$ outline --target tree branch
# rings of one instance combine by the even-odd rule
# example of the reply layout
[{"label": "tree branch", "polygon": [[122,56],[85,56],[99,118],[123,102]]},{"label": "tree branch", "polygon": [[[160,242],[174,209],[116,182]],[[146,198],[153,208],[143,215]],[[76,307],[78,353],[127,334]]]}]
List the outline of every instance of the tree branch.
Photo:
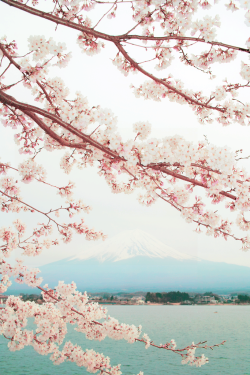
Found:
[{"label": "tree branch", "polygon": [[[128,35],[127,33],[125,34],[114,36],[116,35],[110,35],[97,31],[92,28],[88,28],[82,25],[77,24],[73,22],[33,8],[19,2],[15,0],[0,0],[10,6],[12,6],[26,12],[40,17],[61,25],[80,31],[108,41],[124,41],[129,39],[148,40],[169,40],[194,41],[223,47],[236,50],[243,52],[250,53],[249,49],[231,45],[224,43],[213,41],[207,41],[203,38],[187,37],[174,35],[160,37],[152,36]],[[110,2],[110,4],[115,4],[115,2]],[[129,32],[133,30],[131,29]]]},{"label": "tree branch", "polygon": [[114,42],[114,43],[118,49],[125,58],[125,59],[129,61],[131,65],[143,74],[151,79],[156,82],[164,86],[174,93],[178,94],[182,97],[188,102],[192,104],[210,109],[211,109],[224,113],[226,109],[210,106],[205,103],[200,102],[185,94],[180,91],[173,86],[169,84],[162,79],[160,79],[156,77],[142,68],[142,67],[131,58],[119,42]]},{"label": "tree branch", "polygon": [[[66,123],[57,116],[37,107],[19,102],[13,97],[8,95],[0,90],[0,102],[12,106],[20,110],[34,121],[36,122],[38,126],[42,128],[50,137],[54,139],[60,144],[67,147],[74,148],[85,149],[86,145],[82,143],[73,142],[69,142],[65,140],[58,135],[46,125],[44,123],[36,114],[36,113],[50,119],[54,122],[66,129],[78,137],[83,140],[83,142],[87,143],[103,152],[105,154],[118,161],[122,161],[126,162],[126,159],[122,157],[117,153],[109,148],[94,140],[90,138],[90,136],[86,135],[72,126],[72,125]],[[156,164],[150,164],[145,166],[138,162],[137,165],[153,169],[157,171],[160,171],[168,175],[170,175],[176,178],[207,189],[209,187],[201,182],[191,178],[185,176],[171,170],[163,166],[162,167],[162,163]],[[222,191],[220,194],[236,201],[237,197],[227,192]],[[193,166],[202,167],[202,166],[194,164]]]},{"label": "tree branch", "polygon": [[225,110],[224,108],[214,107],[196,100],[189,96],[183,93],[163,80],[158,78],[141,68],[128,54],[121,45],[121,41],[125,41],[130,39],[149,40],[187,40],[211,44],[233,49],[249,53],[249,50],[244,48],[232,46],[230,45],[218,42],[207,42],[202,38],[198,38],[175,36],[158,37],[152,36],[129,35],[125,34],[121,35],[110,35],[97,31],[92,28],[88,28],[80,24],[76,24],[76,23],[33,8],[26,5],[18,2],[14,0],[0,0],[9,5],[17,8],[31,14],[48,20],[53,22],[82,32],[89,35],[114,43],[118,49],[122,54],[130,63],[134,67],[143,74],[159,84],[163,85],[170,90],[184,98],[187,102],[195,105],[218,111],[224,114]]}]

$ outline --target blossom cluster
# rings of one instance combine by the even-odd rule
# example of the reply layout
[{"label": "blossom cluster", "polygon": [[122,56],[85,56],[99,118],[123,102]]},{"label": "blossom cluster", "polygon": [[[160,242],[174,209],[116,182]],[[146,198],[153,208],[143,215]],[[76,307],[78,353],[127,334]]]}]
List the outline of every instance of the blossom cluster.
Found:
[{"label": "blossom cluster", "polygon": [[209,16],[205,16],[203,20],[197,21],[194,24],[193,31],[192,29],[191,35],[195,35],[198,30],[201,34],[201,35],[205,40],[206,41],[212,41],[215,39],[216,35],[216,29],[213,27],[220,27],[220,23],[219,16],[216,16],[213,18]]},{"label": "blossom cluster", "polygon": [[21,173],[22,178],[22,182],[26,183],[30,183],[34,178],[38,179],[45,180],[46,175],[46,171],[44,169],[42,165],[37,165],[37,163],[32,159],[27,159],[27,160],[20,164],[18,168],[20,175]]},{"label": "blossom cluster", "polygon": [[104,48],[104,43],[100,41],[97,41],[96,38],[92,37],[87,34],[86,34],[83,33],[78,36],[77,42],[82,51],[83,52],[90,56],[96,55],[96,54],[100,53],[102,48]]},{"label": "blossom cluster", "polygon": [[60,42],[56,43],[51,37],[49,40],[46,40],[45,36],[35,36],[33,35],[28,38],[29,46],[30,51],[35,51],[32,55],[34,61],[39,61],[43,59],[49,55],[52,55],[57,56],[59,53],[61,56],[62,52],[66,49],[66,44]]},{"label": "blossom cluster", "polygon": [[6,274],[2,276],[2,279],[0,279],[0,293],[3,293],[7,291],[8,287],[12,285],[12,283],[9,279],[9,275],[8,277]]},{"label": "blossom cluster", "polygon": [[137,72],[136,68],[135,68],[130,64],[128,60],[123,57],[118,53],[113,60],[113,63],[122,74],[126,77],[130,72],[135,73]]},{"label": "blossom cluster", "polygon": [[[190,348],[187,352],[187,356],[182,360],[182,364],[186,364],[189,363],[189,365],[193,366],[200,367],[205,364],[208,363],[208,358],[207,358],[203,355],[200,357],[195,357],[195,355],[196,347],[192,347],[194,348]],[[194,346],[194,343],[193,344]]]},{"label": "blossom cluster", "polygon": [[43,279],[44,278],[36,276],[41,272],[38,268],[30,268],[30,269],[22,264],[23,263],[23,259],[16,259],[16,263],[14,267],[13,267],[8,263],[2,259],[0,257],[0,273],[9,277],[16,277],[15,281],[20,284],[25,284],[32,287],[36,287],[40,285],[42,283]]},{"label": "blossom cluster", "polygon": [[148,122],[138,122],[133,125],[133,131],[137,133],[138,139],[143,140],[145,140],[151,132],[151,124]]},{"label": "blossom cluster", "polygon": [[[174,58],[171,52],[171,49],[165,48],[160,48],[159,50],[157,47],[156,52],[157,50],[156,56],[158,60],[158,63],[155,68],[157,70],[161,70],[165,69],[171,65],[172,61]],[[158,50],[160,51],[158,53],[157,49]]]},{"label": "blossom cluster", "polygon": [[[186,102],[182,95],[183,93],[193,99],[193,110],[197,115],[200,123],[211,123],[216,120],[224,126],[234,123],[238,123],[242,125],[248,125],[249,121],[250,110],[249,103],[247,103],[243,106],[242,104],[227,97],[227,89],[226,87],[218,89],[210,94],[218,101],[223,108],[221,111],[213,112],[212,114],[212,109],[208,108],[204,105],[204,107],[199,106],[197,102],[197,97],[195,93],[190,90],[183,90],[184,84],[179,80],[174,80],[170,75],[169,78],[165,80],[166,84],[171,86],[170,89],[159,83],[151,81],[146,81],[136,88],[133,85],[135,97],[139,98],[150,99],[158,102],[167,97],[171,101],[180,104],[186,104]],[[201,98],[203,104],[209,100],[206,96]],[[234,94],[233,89],[231,94]],[[221,102],[225,98],[223,103]]]},{"label": "blossom cluster", "polygon": [[242,78],[248,81],[250,81],[250,67],[249,65],[242,62],[241,66],[241,70],[240,75],[241,73]]}]

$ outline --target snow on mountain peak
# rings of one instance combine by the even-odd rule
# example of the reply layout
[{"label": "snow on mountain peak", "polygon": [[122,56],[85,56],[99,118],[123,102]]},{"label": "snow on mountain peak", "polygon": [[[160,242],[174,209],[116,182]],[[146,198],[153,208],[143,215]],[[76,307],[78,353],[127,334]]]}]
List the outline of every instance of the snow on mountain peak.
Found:
[{"label": "snow on mountain peak", "polygon": [[80,252],[73,258],[70,260],[76,259],[83,260],[92,259],[96,259],[100,262],[108,261],[115,262],[120,261],[138,256],[144,256],[152,258],[165,258],[169,257],[180,260],[193,259],[198,259],[175,250],[143,231],[139,230],[128,230],[130,231],[125,231],[109,239],[105,240],[105,242],[98,245],[85,252]]}]

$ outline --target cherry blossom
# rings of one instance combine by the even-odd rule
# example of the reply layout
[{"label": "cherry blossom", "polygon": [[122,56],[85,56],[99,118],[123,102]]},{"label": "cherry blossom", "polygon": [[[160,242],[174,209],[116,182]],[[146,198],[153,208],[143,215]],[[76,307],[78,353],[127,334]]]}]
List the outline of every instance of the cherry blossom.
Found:
[{"label": "cherry blossom", "polygon": [[[28,50],[19,49],[18,34],[17,41],[10,41],[7,36],[0,36],[0,114],[2,125],[12,129],[16,146],[24,160],[13,166],[6,160],[0,161],[0,203],[2,212],[37,214],[41,219],[30,232],[19,218],[13,220],[13,225],[0,228],[0,293],[6,292],[11,284],[10,279],[40,289],[45,303],[41,305],[21,301],[18,297],[10,296],[4,309],[0,310],[0,333],[7,339],[10,351],[20,350],[29,344],[41,355],[49,355],[52,362],[57,365],[68,360],[92,373],[121,375],[121,364],[112,366],[109,358],[92,350],[84,350],[74,343],[66,341],[67,325],[71,324],[88,338],[101,341],[107,337],[132,343],[143,343],[147,349],[153,346],[181,356],[181,363],[199,367],[209,362],[205,355],[196,356],[196,349],[214,349],[203,341],[178,350],[174,339],[164,344],[155,344],[146,333],[142,333],[142,327],[118,322],[101,306],[88,300],[88,296],[79,292],[74,282],[67,285],[61,280],[53,290],[47,285],[40,287],[43,281],[37,268],[29,269],[24,263],[24,256],[38,256],[42,251],[63,242],[68,244],[76,233],[84,236],[86,240],[105,240],[105,234],[89,227],[82,216],[77,222],[71,219],[76,215],[89,213],[91,207],[82,200],[73,198],[74,182],[70,181],[63,187],[46,180],[46,170],[37,162],[40,152],[63,152],[59,167],[68,175],[74,168],[95,167],[114,194],[138,192],[138,203],[149,206],[160,200],[179,212],[182,219],[196,225],[196,233],[203,231],[209,236],[231,238],[239,242],[243,251],[250,250],[250,222],[246,219],[250,207],[250,175],[240,164],[238,151],[216,146],[203,139],[196,143],[188,141],[179,135],[150,138],[152,124],[143,118],[130,126],[136,135],[125,141],[118,131],[119,120],[112,111],[97,104],[91,107],[82,92],[71,93],[61,77],[53,75],[57,68],[66,68],[73,55],[64,41],[56,41],[43,35],[31,35],[28,40]],[[71,29],[80,50],[90,56],[99,54],[111,43],[114,53],[110,58],[114,65],[125,77],[134,73],[145,80],[130,86],[135,97],[162,102],[167,101],[189,106],[201,124],[216,122],[219,127],[232,124],[249,125],[250,104],[240,97],[250,87],[249,38],[243,41],[247,47],[231,45],[217,40],[216,32],[223,24],[217,15],[200,16],[214,5],[213,1],[173,0],[164,3],[160,0],[120,1],[103,2],[80,0],[49,2],[46,9],[36,0],[29,4],[13,0],[1,0],[21,12],[27,12],[57,25]],[[237,82],[231,82],[231,77],[221,80],[219,76],[209,93],[203,93],[203,87],[193,90],[183,81],[172,75],[171,69],[176,61],[207,76],[209,80],[215,78],[215,63],[228,64],[237,59],[241,62]],[[43,211],[22,197],[22,193],[28,183],[44,184],[58,195],[63,203]],[[130,8],[133,27],[119,35],[102,31],[103,19],[111,23],[124,5]],[[245,23],[250,26],[250,1],[236,0],[225,4],[225,10],[236,11],[241,8],[245,13]],[[33,103],[17,98],[14,87],[20,87],[34,97]],[[7,261],[13,249],[19,251],[21,258],[17,258],[14,266]],[[35,317],[36,331],[30,331],[25,328],[29,317]],[[103,10],[103,16],[94,22],[96,7]],[[15,82],[11,73],[13,69],[20,78]],[[147,56],[140,60],[138,56]]]}]

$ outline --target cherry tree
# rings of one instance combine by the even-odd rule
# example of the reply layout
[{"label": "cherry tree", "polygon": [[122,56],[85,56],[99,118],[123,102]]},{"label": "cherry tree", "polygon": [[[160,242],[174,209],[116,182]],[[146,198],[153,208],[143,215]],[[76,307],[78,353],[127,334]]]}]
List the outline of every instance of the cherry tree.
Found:
[{"label": "cherry tree", "polygon": [[[3,126],[14,129],[14,138],[20,153],[26,157],[18,166],[1,159],[0,171],[3,176],[0,181],[1,211],[8,213],[36,212],[45,220],[27,234],[26,225],[17,217],[12,226],[0,228],[1,243],[0,250],[0,292],[6,292],[11,284],[10,277],[14,277],[16,282],[40,289],[46,302],[42,306],[10,296],[4,309],[0,311],[0,332],[8,341],[9,348],[14,351],[30,344],[39,354],[50,354],[54,365],[69,360],[93,373],[121,374],[120,365],[111,366],[109,358],[92,350],[83,351],[79,346],[67,341],[60,350],[67,332],[67,324],[72,324],[89,339],[102,340],[108,337],[116,340],[123,339],[130,343],[144,343],[146,348],[153,346],[181,355],[183,364],[201,366],[209,360],[203,355],[196,356],[195,351],[199,348],[214,348],[201,341],[178,350],[174,340],[157,345],[145,334],[141,334],[143,328],[121,323],[107,316],[107,310],[95,303],[89,302],[87,295],[77,291],[75,283],[67,285],[60,281],[54,290],[47,285],[40,287],[43,281],[39,274],[39,269],[25,267],[23,257],[18,258],[14,267],[7,261],[13,249],[19,249],[21,256],[38,256],[44,248],[70,242],[74,233],[82,234],[88,240],[105,239],[105,233],[88,228],[83,218],[77,221],[71,219],[77,214],[88,213],[92,207],[73,197],[74,182],[70,182],[65,186],[57,186],[47,181],[45,168],[38,162],[40,154],[60,150],[64,153],[59,166],[68,175],[74,166],[80,167],[93,166],[105,180],[112,192],[129,194],[138,190],[139,203],[148,206],[159,200],[172,206],[185,221],[197,224],[197,232],[204,230],[208,236],[231,238],[239,242],[244,252],[250,248],[250,224],[245,213],[250,209],[250,174],[239,164],[240,154],[229,149],[210,144],[205,138],[196,144],[178,136],[166,136],[161,139],[149,138],[152,124],[144,119],[133,124],[134,139],[124,140],[119,133],[115,114],[97,104],[92,108],[81,91],[72,96],[62,79],[51,75],[51,68],[66,68],[72,56],[69,45],[36,34],[34,29],[28,40],[28,50],[18,50],[18,32],[16,41],[0,35],[0,114]],[[131,89],[136,97],[157,101],[168,101],[189,106],[201,124],[210,125],[213,121],[220,127],[232,124],[249,125],[250,103],[246,102],[244,92],[250,85],[250,67],[248,63],[250,38],[241,42],[245,47],[232,45],[216,40],[216,32],[221,25],[219,16],[209,13],[215,2],[202,0],[133,0],[116,1],[78,0],[29,1],[1,0],[5,4],[18,9],[21,17],[24,12],[60,26],[75,30],[75,37],[82,52],[90,56],[101,53],[111,43],[117,52],[111,57],[114,67],[126,76],[137,73],[144,79],[140,85],[132,85]],[[169,72],[177,59],[184,66],[204,74],[209,81],[215,78],[214,66],[240,60],[237,83],[216,77],[216,83],[208,94],[201,90],[192,90]],[[21,189],[33,181],[47,185],[58,194],[64,202],[63,206],[42,211],[21,198]],[[102,30],[102,22],[123,16],[122,7],[129,9],[133,26],[120,35]],[[244,15],[246,25],[250,26],[250,2],[241,0],[225,2],[225,11],[238,11]],[[25,329],[29,317],[35,317],[36,332]],[[20,86],[31,100],[28,104],[16,91]],[[67,224],[60,220],[60,212],[66,212],[68,216]],[[52,236],[53,227],[58,234],[58,239]],[[231,218],[224,215],[224,206]],[[96,21],[96,13],[103,15]],[[205,194],[197,195],[202,189]]]}]

